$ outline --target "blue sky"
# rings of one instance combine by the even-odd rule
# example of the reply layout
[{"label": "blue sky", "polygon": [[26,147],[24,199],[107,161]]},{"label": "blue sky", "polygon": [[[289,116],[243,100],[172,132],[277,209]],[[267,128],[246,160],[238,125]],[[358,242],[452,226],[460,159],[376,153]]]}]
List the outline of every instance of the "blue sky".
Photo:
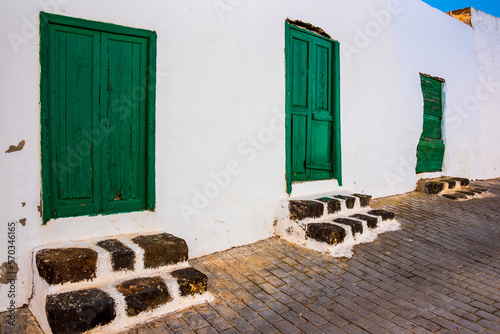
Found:
[{"label": "blue sky", "polygon": [[445,12],[458,9],[469,7],[473,7],[495,16],[500,17],[500,0],[422,0],[432,6],[441,10]]}]

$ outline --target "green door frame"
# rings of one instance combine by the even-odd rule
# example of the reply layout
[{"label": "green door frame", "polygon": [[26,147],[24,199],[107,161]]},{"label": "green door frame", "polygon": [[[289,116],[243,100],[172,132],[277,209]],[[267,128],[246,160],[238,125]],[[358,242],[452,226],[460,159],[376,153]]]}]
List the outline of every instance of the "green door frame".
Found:
[{"label": "green door frame", "polygon": [[[294,180],[293,176],[292,165],[292,103],[291,89],[292,85],[292,75],[293,53],[291,52],[292,44],[292,36],[294,31],[306,34],[312,38],[316,38],[332,44],[333,52],[331,68],[333,72],[331,78],[331,96],[333,112],[332,144],[331,142],[332,153],[332,160],[330,175],[337,180],[341,187],[342,183],[341,137],[340,108],[340,47],[339,42],[330,39],[312,32],[308,30],[297,26],[287,21],[285,24],[285,51],[286,73],[286,173],[287,193],[290,194],[292,189],[292,182],[297,181],[313,181],[311,180]],[[315,180],[322,179],[330,179],[328,178],[315,178]]]},{"label": "green door frame", "polygon": [[[145,137],[146,163],[144,172],[146,185],[145,194],[145,205],[144,210],[154,210],[155,206],[155,106],[156,74],[156,33],[152,31],[81,19],[40,12],[40,62],[41,66],[40,95],[41,109],[40,113],[41,127],[41,144],[42,168],[41,172],[42,184],[42,216],[44,224],[52,218],[61,217],[54,212],[56,197],[54,189],[57,189],[57,171],[51,166],[52,146],[53,139],[50,130],[53,119],[50,110],[54,95],[50,86],[51,79],[49,69],[51,61],[50,42],[51,25],[56,25],[68,27],[64,29],[86,29],[90,32],[95,32],[143,38],[147,40],[147,74],[146,95],[144,100],[146,111]],[[66,217],[70,216],[118,213],[137,210],[122,208],[116,210],[111,208],[104,212],[98,210],[93,212],[83,211],[75,206],[62,216]],[[92,173],[100,176],[99,164],[100,154],[94,154],[96,159]],[[92,101],[96,108],[102,108],[99,101]],[[95,194],[94,202],[101,200],[100,194]],[[92,184],[99,185],[100,181],[95,179]],[[94,55],[94,59],[98,59],[98,55]],[[93,124],[97,124],[94,119]]]}]

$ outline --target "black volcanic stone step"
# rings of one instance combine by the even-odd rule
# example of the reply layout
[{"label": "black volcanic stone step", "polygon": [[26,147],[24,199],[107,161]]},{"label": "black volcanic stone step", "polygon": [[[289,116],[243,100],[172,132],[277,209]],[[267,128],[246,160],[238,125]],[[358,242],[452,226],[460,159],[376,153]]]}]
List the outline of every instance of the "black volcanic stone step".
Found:
[{"label": "black volcanic stone step", "polygon": [[128,270],[134,270],[135,258],[135,254],[133,250],[126,246],[118,240],[114,239],[110,239],[97,242],[97,245],[111,253],[111,262],[113,271]]},{"label": "black volcanic stone step", "polygon": [[168,265],[186,261],[188,260],[188,246],[184,240],[167,233],[163,233],[163,234],[139,236],[132,239],[132,241],[140,246],[144,251],[144,268],[156,268],[160,266]]},{"label": "black volcanic stone step", "polygon": [[291,220],[301,220],[307,218],[318,218],[322,216],[324,209],[324,205],[318,202],[306,200],[293,200],[289,202],[289,216]]},{"label": "black volcanic stone step", "polygon": [[327,204],[327,210],[328,214],[333,214],[338,212],[341,211],[341,201],[336,199],[325,197],[317,199],[317,200],[323,202]]},{"label": "black volcanic stone step", "polygon": [[164,281],[159,277],[139,278],[130,280],[123,282],[116,287],[119,292],[122,293],[125,298],[126,306],[126,312],[129,317],[136,316],[142,312],[154,309],[169,302],[172,298]]},{"label": "black volcanic stone step", "polygon": [[336,245],[340,243],[345,239],[346,235],[346,231],[341,227],[333,224],[327,223],[312,223],[308,224],[306,233],[307,237],[308,237],[317,241],[326,243],[332,245]]},{"label": "black volcanic stone step", "polygon": [[468,186],[470,184],[470,180],[466,178],[454,177],[449,179],[454,180],[460,182],[461,186]]},{"label": "black volcanic stone step", "polygon": [[94,250],[87,248],[57,248],[55,249],[43,249],[37,252],[36,257],[36,264],[40,277],[46,280],[49,284],[53,285],[78,282],[87,280],[91,280],[96,277],[97,262],[98,254]]},{"label": "black volcanic stone step", "polygon": [[395,214],[392,212],[384,210],[370,210],[372,211],[368,211],[368,214],[382,217],[382,220],[388,220],[393,219],[395,218]]},{"label": "black volcanic stone step", "polygon": [[378,218],[376,217],[371,216],[362,214],[354,214],[354,215],[349,216],[355,218],[360,219],[367,222],[367,226],[371,229],[375,229],[378,225]]},{"label": "black volcanic stone step", "polygon": [[360,199],[360,203],[361,207],[367,207],[370,205],[370,201],[371,201],[372,197],[371,195],[359,194],[353,194],[351,195],[357,197]]},{"label": "black volcanic stone step", "polygon": [[332,197],[338,198],[344,200],[345,200],[347,209],[351,209],[354,208],[356,197],[347,196],[341,195],[335,195]]},{"label": "black volcanic stone step", "polygon": [[334,222],[344,225],[352,226],[351,227],[351,228],[353,235],[363,233],[363,226],[361,222],[360,221],[347,218],[336,218],[338,219],[334,219]]},{"label": "black volcanic stone step", "polygon": [[470,191],[475,193],[477,194],[481,194],[487,191],[487,189],[485,188],[473,188],[471,189],[470,190]]},{"label": "black volcanic stone step", "polygon": [[472,197],[476,194],[475,193],[471,191],[463,190],[461,190],[456,192]]},{"label": "black volcanic stone step", "polygon": [[448,184],[448,189],[452,189],[456,187],[457,185],[457,181],[452,179],[444,179],[442,180],[443,182]]},{"label": "black volcanic stone step", "polygon": [[195,269],[190,267],[190,268],[181,269],[173,271],[171,275],[176,279],[179,286],[181,296],[186,296],[190,295],[201,294],[207,291],[207,284],[208,280],[207,276],[203,273]]},{"label": "black volcanic stone step", "polygon": [[112,297],[104,291],[97,289],[87,289],[47,296],[46,309],[47,319],[53,334],[71,334],[82,333],[102,325],[110,323],[116,316],[115,307],[115,303]]},{"label": "black volcanic stone step", "polygon": [[440,181],[429,181],[424,184],[424,192],[428,194],[438,194],[444,190],[444,183]]},{"label": "black volcanic stone step", "polygon": [[451,193],[447,193],[442,195],[443,197],[454,200],[464,199],[468,199],[468,196],[464,194],[457,192],[453,192]]}]

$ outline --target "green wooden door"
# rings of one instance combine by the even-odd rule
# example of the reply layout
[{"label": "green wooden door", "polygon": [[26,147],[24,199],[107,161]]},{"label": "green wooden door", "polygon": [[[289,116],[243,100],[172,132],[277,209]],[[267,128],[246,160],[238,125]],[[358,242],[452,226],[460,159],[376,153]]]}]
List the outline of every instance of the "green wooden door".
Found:
[{"label": "green wooden door", "polygon": [[441,171],[442,167],[445,147],[442,138],[442,80],[421,75],[421,84],[424,100],[423,129],[417,150],[417,165],[416,169],[417,173],[424,172],[430,172]]},{"label": "green wooden door", "polygon": [[41,86],[42,112],[42,164],[43,210],[44,221],[53,218],[83,215],[132,211],[154,208],[154,174],[151,166],[154,162],[154,76],[150,74],[154,64],[154,33],[150,32],[47,14],[42,13],[41,46],[42,81]]},{"label": "green wooden door", "polygon": [[290,183],[300,181],[321,180],[335,178],[340,179],[340,143],[338,57],[338,43],[287,23],[286,50],[287,100],[287,174],[288,192],[292,191]]}]

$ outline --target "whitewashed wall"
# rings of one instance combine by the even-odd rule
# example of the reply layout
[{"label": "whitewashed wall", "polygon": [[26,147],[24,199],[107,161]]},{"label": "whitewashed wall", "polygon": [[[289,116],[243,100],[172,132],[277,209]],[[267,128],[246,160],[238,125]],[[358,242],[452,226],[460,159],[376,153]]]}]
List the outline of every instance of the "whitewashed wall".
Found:
[{"label": "whitewashed wall", "polygon": [[472,20],[474,35],[475,48],[478,64],[478,85],[473,95],[469,96],[464,103],[464,117],[472,118],[478,113],[480,120],[480,132],[481,154],[477,162],[481,164],[482,168],[475,177],[483,179],[500,177],[500,156],[499,152],[500,140],[500,18],[488,14],[478,10],[472,9]]},{"label": "whitewashed wall", "polygon": [[[285,196],[285,135],[283,123],[285,111],[284,22],[287,18],[301,20],[322,28],[341,44],[341,103],[343,172],[345,188],[380,196],[406,192],[415,189],[415,152],[422,128],[423,103],[419,79],[419,71],[446,79],[447,106],[462,103],[463,97],[474,93],[478,76],[473,29],[417,0],[402,0],[393,4],[388,0],[296,0],[292,1],[236,0],[147,1],[119,0],[108,1],[90,0],[0,0],[0,104],[2,119],[0,126],[0,197],[0,247],[6,247],[7,223],[26,217],[25,226],[17,224],[17,260],[20,268],[17,284],[17,306],[28,302],[32,283],[31,252],[35,246],[62,241],[145,231],[167,231],[187,240],[192,258],[272,236],[274,219],[279,199]],[[40,161],[39,52],[38,15],[40,10],[70,16],[153,30],[158,34],[156,124],[156,211],[92,217],[67,218],[50,221],[43,227],[38,209],[41,195]],[[498,175],[490,170],[499,164],[498,152],[490,152],[490,159],[479,147],[493,148],[479,134],[489,126],[488,119],[499,102],[497,98],[479,117],[471,117],[454,128],[445,125],[445,173],[463,176]],[[294,186],[294,193],[336,189],[335,181]],[[20,152],[2,153],[11,145],[17,145],[22,139],[27,143]],[[0,305],[7,305],[8,285],[0,285]],[[477,159],[484,159],[482,170],[477,170]]]}]

